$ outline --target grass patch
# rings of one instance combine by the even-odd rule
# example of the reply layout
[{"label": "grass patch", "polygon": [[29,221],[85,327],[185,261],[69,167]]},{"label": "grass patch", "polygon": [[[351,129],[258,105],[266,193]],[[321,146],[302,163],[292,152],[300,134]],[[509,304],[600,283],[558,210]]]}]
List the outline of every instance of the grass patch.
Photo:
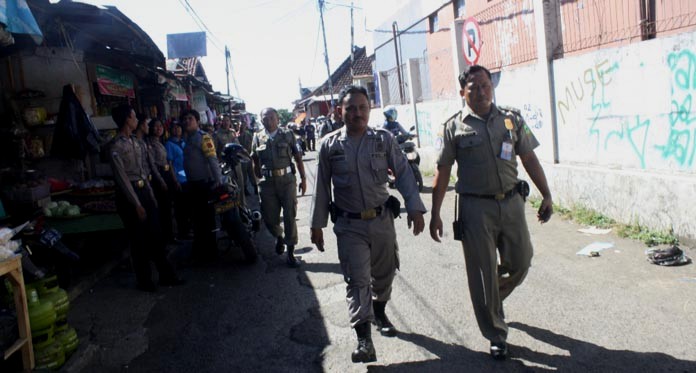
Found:
[{"label": "grass patch", "polygon": [[[592,226],[604,229],[610,228],[614,229],[618,236],[624,238],[628,238],[640,241],[650,247],[660,245],[671,245],[680,243],[672,230],[668,232],[652,230],[639,224],[626,224],[618,222],[591,209],[581,206],[574,206],[569,209],[554,203],[554,213],[565,219],[574,221],[581,225]],[[541,199],[534,198],[529,201],[536,210],[541,206]]]}]

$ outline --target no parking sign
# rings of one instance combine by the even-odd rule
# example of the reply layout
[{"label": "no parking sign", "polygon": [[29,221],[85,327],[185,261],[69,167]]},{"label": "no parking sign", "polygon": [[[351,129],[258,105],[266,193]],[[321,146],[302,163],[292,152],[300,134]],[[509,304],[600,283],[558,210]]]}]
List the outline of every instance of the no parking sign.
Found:
[{"label": "no parking sign", "polygon": [[480,56],[482,42],[481,41],[481,31],[478,23],[472,16],[471,18],[466,19],[462,28],[462,44],[463,56],[468,65],[475,65],[477,62]]}]

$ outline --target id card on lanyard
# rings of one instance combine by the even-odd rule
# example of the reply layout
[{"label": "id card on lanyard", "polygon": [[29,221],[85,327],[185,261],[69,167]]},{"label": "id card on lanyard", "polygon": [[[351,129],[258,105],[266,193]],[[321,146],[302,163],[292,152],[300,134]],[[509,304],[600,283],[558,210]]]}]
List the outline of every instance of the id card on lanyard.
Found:
[{"label": "id card on lanyard", "polygon": [[509,134],[509,138],[504,141],[503,142],[501,147],[500,158],[504,160],[510,161],[512,158],[513,143],[512,132],[513,127],[514,129],[514,124],[510,118],[505,118],[505,126]]}]

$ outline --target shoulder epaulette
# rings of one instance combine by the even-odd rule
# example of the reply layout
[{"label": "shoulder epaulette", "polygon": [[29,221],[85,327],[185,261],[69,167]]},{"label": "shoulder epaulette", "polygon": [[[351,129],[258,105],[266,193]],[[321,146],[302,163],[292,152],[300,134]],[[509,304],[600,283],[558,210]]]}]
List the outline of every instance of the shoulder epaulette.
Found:
[{"label": "shoulder epaulette", "polygon": [[509,106],[498,106],[498,109],[503,112],[510,112],[514,114],[515,115],[521,116],[521,111],[517,108]]},{"label": "shoulder epaulette", "polygon": [[443,125],[451,121],[452,120],[461,113],[461,110],[459,110],[457,111],[449,117],[443,122]]}]

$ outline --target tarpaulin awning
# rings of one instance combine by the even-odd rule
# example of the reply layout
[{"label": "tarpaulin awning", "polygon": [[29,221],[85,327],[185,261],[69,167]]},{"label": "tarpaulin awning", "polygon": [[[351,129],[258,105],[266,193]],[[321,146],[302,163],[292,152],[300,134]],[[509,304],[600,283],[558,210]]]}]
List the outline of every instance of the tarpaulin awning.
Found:
[{"label": "tarpaulin awning", "polygon": [[299,113],[297,117],[296,117],[294,121],[296,124],[300,124],[306,117],[307,116],[306,112],[303,112]]},{"label": "tarpaulin awning", "polygon": [[6,25],[7,31],[18,34],[29,34],[37,45],[43,41],[43,35],[26,1],[27,0],[0,0],[0,22]]}]

